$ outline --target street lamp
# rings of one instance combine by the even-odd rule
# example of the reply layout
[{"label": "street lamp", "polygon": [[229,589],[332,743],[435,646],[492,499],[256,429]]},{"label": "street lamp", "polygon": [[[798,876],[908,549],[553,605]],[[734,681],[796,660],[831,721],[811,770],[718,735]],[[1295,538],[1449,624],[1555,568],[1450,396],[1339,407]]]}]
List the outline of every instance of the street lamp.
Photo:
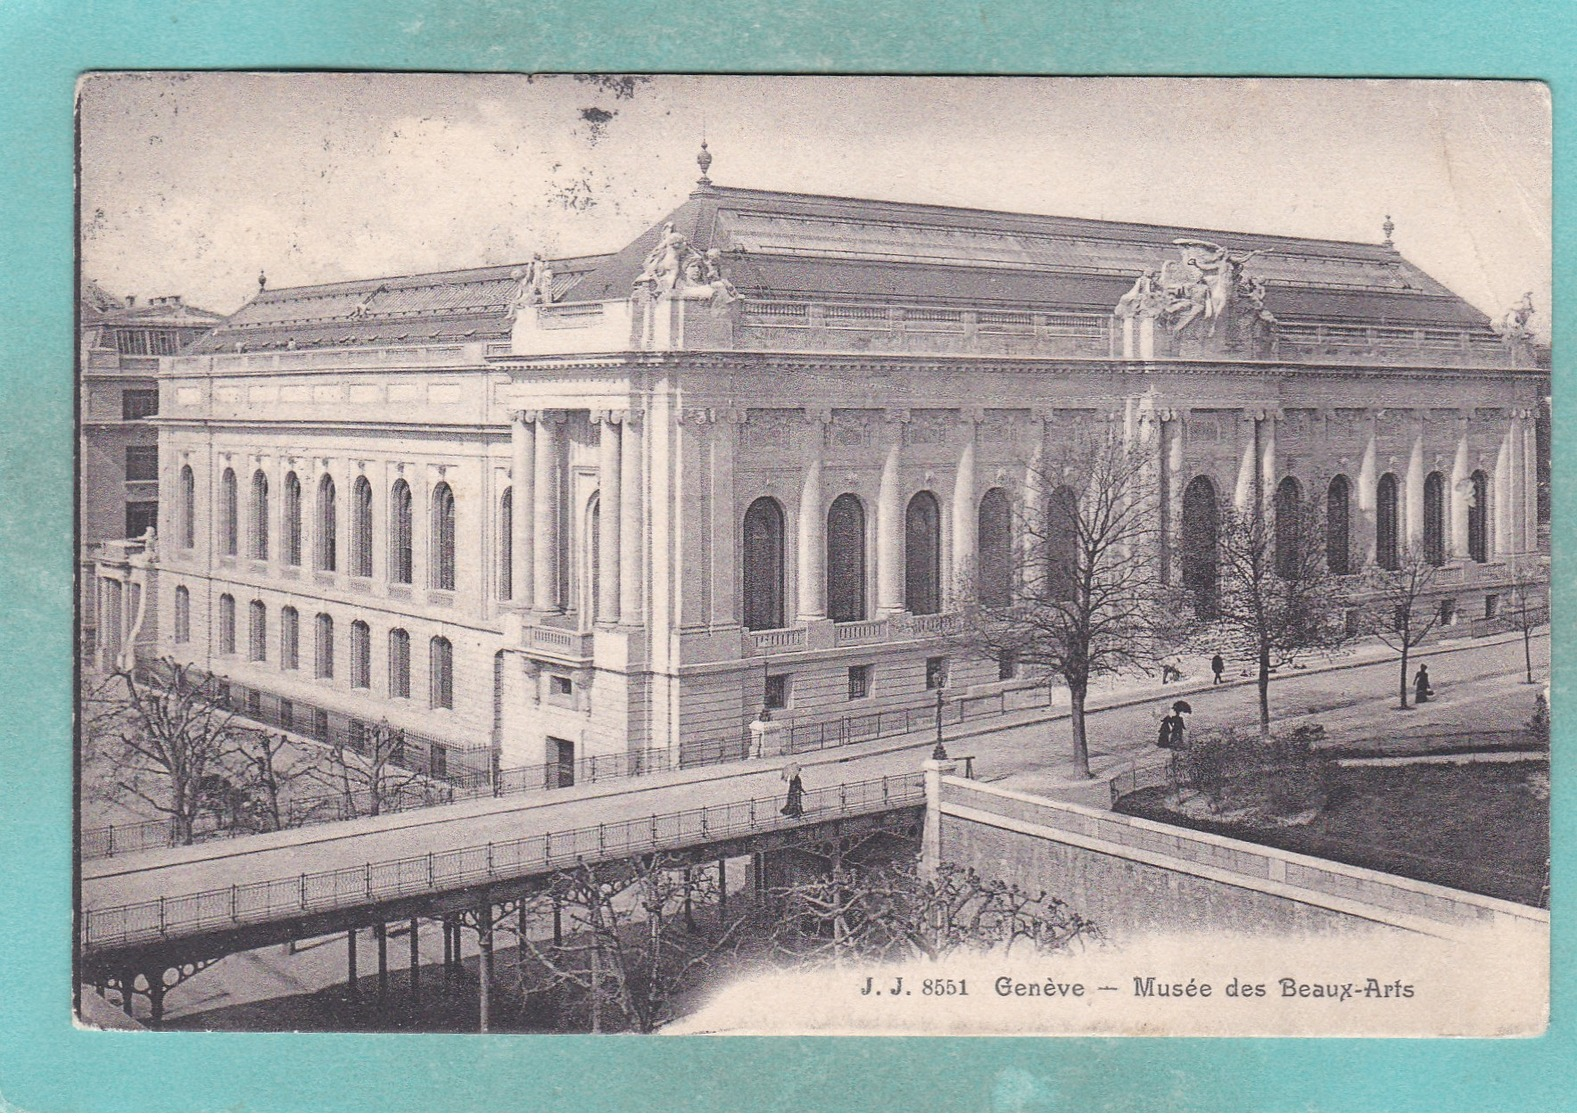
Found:
[{"label": "street lamp", "polygon": [[943,728],[944,696],[943,688],[937,687],[935,722],[936,730],[936,741],[932,756],[932,760],[943,761],[949,759],[943,740]]}]

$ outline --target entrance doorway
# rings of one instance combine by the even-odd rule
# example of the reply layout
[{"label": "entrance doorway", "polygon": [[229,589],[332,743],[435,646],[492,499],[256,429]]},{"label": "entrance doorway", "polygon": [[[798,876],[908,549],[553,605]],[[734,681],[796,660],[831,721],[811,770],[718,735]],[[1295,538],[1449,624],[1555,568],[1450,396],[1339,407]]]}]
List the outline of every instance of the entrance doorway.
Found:
[{"label": "entrance doorway", "polygon": [[575,747],[573,742],[565,739],[549,736],[547,740],[550,786],[554,788],[561,788],[573,786],[575,782]]}]

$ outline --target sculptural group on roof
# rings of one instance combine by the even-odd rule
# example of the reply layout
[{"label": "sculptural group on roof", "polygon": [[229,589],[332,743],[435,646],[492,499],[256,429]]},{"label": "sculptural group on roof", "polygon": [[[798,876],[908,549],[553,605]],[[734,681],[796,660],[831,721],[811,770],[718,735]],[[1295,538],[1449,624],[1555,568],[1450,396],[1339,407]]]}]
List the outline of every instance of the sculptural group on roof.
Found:
[{"label": "sculptural group on roof", "polygon": [[1179,239],[1172,242],[1180,247],[1180,259],[1165,261],[1159,269],[1147,268],[1116,304],[1115,313],[1119,319],[1146,318],[1160,320],[1175,333],[1180,333],[1199,321],[1206,337],[1214,337],[1221,324],[1235,322],[1237,330],[1253,331],[1275,325],[1275,318],[1264,305],[1265,286],[1262,280],[1244,275],[1244,266],[1264,250],[1233,254],[1224,246],[1203,240]]},{"label": "sculptural group on roof", "polygon": [[538,251],[526,267],[513,269],[510,276],[517,282],[510,298],[510,309],[512,314],[518,314],[521,309],[528,306],[547,305],[553,303],[553,273],[551,265]]},{"label": "sculptural group on roof", "polygon": [[722,270],[722,253],[716,248],[709,249],[704,256],[693,247],[685,236],[674,229],[671,222],[666,222],[656,243],[645,259],[642,272],[635,278],[634,287],[637,293],[644,291],[654,298],[709,299],[713,309],[719,311],[738,298],[737,292]]}]

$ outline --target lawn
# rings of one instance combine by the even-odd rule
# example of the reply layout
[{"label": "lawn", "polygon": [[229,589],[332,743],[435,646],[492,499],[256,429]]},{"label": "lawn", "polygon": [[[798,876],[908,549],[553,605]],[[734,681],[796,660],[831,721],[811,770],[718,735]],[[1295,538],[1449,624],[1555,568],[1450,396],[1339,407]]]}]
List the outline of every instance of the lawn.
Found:
[{"label": "lawn", "polygon": [[1548,763],[1541,761],[1411,765],[1391,767],[1344,767],[1335,770],[1324,809],[1307,824],[1278,827],[1238,823],[1215,823],[1170,811],[1164,804],[1167,787],[1146,788],[1120,799],[1114,808],[1120,812],[1526,904],[1541,904],[1549,846]]}]

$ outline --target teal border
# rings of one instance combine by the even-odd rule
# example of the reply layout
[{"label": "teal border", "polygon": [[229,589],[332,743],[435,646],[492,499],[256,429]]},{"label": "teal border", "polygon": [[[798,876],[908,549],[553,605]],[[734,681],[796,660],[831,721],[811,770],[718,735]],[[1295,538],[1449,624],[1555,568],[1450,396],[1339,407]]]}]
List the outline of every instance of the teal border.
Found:
[{"label": "teal border", "polygon": [[[1566,1109],[1577,1103],[1572,945],[1577,774],[1570,756],[1566,659],[1577,589],[1557,582],[1556,895],[1552,1029],[1542,1039],[1514,1041],[830,1040],[94,1034],[73,1029],[69,1018],[72,407],[72,94],[79,71],[104,68],[252,68],[1256,74],[1542,78],[1553,87],[1556,129],[1556,291],[1569,290],[1573,276],[1574,90],[1577,86],[1577,19],[1562,0],[1223,2],[1219,0],[1006,0],[988,3],[664,0],[275,0],[259,3],[164,0],[11,0],[0,6],[0,549],[5,575],[0,588],[0,996],[0,1109],[57,1110],[503,1110]],[[1572,423],[1577,400],[1558,359],[1557,431]],[[1556,491],[1569,493],[1577,456],[1557,433]],[[1562,499],[1554,544],[1563,566],[1573,530]],[[1556,320],[1556,354],[1570,352],[1572,327]]]}]

